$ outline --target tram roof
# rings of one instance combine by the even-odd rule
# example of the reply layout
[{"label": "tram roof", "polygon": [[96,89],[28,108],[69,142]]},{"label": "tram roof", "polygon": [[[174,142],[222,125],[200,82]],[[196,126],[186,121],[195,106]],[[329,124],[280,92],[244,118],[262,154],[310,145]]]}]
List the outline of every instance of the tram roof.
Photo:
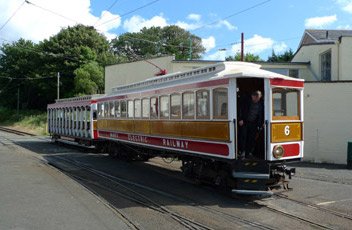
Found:
[{"label": "tram roof", "polygon": [[303,79],[299,79],[290,77],[284,75],[261,69],[261,65],[252,63],[242,62],[222,62],[198,68],[189,71],[173,73],[161,76],[152,77],[143,81],[125,85],[116,87],[112,89],[112,93],[107,96],[111,96],[122,93],[126,93],[137,90],[142,90],[142,88],[158,88],[166,84],[173,84],[170,82],[174,82],[181,85],[183,81],[188,81],[192,80],[196,82],[198,79],[199,81],[223,78],[255,78],[274,79],[278,79],[298,81],[304,81]]},{"label": "tram roof", "polygon": [[97,94],[93,95],[89,95],[76,97],[68,98],[56,99],[55,102],[56,103],[48,104],[48,108],[60,108],[73,106],[76,107],[87,106],[91,104],[92,102],[93,101],[105,95],[102,94]]}]

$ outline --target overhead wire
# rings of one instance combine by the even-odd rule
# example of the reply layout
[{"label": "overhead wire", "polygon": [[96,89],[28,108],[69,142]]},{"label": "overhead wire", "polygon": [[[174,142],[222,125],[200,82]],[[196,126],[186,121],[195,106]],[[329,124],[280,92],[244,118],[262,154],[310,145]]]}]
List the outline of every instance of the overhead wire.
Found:
[{"label": "overhead wire", "polygon": [[17,13],[22,7],[26,2],[27,1],[23,1],[22,3],[14,12],[5,22],[0,28],[0,32],[10,21]]},{"label": "overhead wire", "polygon": [[110,22],[123,17],[135,12],[139,10],[147,7],[156,3],[160,1],[161,0],[155,0],[153,1],[152,1],[137,8],[123,14],[108,20],[97,25],[98,27],[102,25],[106,24]]}]

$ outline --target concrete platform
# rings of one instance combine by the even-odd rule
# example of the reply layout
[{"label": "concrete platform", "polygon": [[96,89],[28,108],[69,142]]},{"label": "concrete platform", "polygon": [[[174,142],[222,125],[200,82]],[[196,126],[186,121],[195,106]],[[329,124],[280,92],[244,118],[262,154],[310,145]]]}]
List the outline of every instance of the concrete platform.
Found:
[{"label": "concrete platform", "polygon": [[38,230],[73,229],[77,230],[102,229],[130,229],[129,225],[119,214],[109,207],[100,199],[80,185],[60,172],[46,164],[32,154],[28,154],[27,150],[22,149],[15,145],[0,133],[0,229],[12,229],[16,230],[29,229]]}]

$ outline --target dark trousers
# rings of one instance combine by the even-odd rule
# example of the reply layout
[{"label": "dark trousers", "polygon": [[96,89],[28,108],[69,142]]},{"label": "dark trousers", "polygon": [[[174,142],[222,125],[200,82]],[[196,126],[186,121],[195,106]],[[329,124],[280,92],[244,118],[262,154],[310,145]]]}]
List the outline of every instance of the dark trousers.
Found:
[{"label": "dark trousers", "polygon": [[248,122],[246,122],[242,125],[244,126],[240,126],[239,133],[239,149],[242,153],[244,151],[247,153],[245,154],[252,153],[253,153],[255,146],[255,138],[257,130],[257,126],[256,123]]}]

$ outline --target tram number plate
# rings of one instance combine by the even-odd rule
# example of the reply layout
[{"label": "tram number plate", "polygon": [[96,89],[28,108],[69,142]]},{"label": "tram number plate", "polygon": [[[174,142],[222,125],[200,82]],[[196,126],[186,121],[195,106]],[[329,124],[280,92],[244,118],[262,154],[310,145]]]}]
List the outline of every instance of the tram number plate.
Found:
[{"label": "tram number plate", "polygon": [[302,124],[299,122],[296,122],[292,123],[272,123],[271,126],[271,142],[279,142],[294,141],[298,141],[302,140]]}]

